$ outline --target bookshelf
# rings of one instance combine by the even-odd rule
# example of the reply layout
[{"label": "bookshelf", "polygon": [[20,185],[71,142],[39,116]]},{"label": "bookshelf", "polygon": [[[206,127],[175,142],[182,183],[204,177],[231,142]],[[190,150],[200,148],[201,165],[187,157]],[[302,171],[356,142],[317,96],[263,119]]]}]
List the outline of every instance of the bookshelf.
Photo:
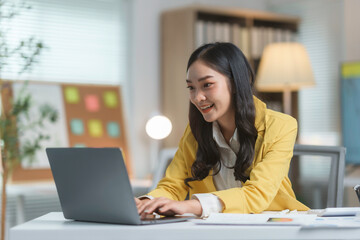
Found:
[{"label": "bookshelf", "polygon": [[[195,5],[188,7],[165,11],[161,17],[161,53],[162,61],[161,65],[162,83],[162,111],[173,123],[173,131],[168,138],[164,139],[164,147],[177,147],[179,141],[188,122],[188,110],[189,106],[188,93],[185,82],[186,76],[186,67],[189,56],[197,47],[205,43],[219,41],[227,41],[232,42],[240,48],[247,57],[256,73],[261,57],[262,51],[266,45],[273,42],[296,41],[299,22],[300,18],[285,15],[281,15],[262,11],[258,11],[239,9],[233,9]],[[268,107],[278,111],[282,111],[282,93],[272,92],[257,92],[256,95],[261,99],[267,103]],[[297,119],[297,92],[293,92],[293,115]]]}]

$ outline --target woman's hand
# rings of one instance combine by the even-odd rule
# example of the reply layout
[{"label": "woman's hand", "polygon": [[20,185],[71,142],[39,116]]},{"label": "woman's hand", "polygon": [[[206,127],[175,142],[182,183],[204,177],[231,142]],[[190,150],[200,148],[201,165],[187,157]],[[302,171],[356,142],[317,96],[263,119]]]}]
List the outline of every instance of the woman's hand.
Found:
[{"label": "woman's hand", "polygon": [[151,199],[145,199],[141,200],[139,199],[135,199],[139,214],[141,218],[145,218],[147,214],[157,213],[161,215],[172,216],[177,214],[192,213],[198,216],[200,216],[202,212],[202,208],[200,202],[194,199],[195,200],[176,201],[172,200],[163,197]]},{"label": "woman's hand", "polygon": [[149,198],[145,198],[141,199],[135,197],[135,200],[136,206],[139,212],[139,209],[142,209],[145,203],[151,200]]}]

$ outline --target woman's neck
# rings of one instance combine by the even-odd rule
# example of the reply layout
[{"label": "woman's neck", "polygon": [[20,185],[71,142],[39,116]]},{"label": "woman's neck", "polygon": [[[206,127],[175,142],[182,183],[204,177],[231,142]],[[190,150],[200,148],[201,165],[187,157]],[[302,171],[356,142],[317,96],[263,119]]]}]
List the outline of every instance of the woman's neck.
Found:
[{"label": "woman's neck", "polygon": [[226,142],[229,144],[229,142],[234,133],[236,128],[235,119],[235,111],[233,107],[233,105],[230,110],[227,111],[227,114],[225,114],[220,118],[217,119],[218,124],[220,128],[222,134]]},{"label": "woman's neck", "polygon": [[226,142],[229,144],[231,138],[234,134],[236,127],[235,122],[233,121],[225,124],[218,121],[219,126],[222,134]]}]

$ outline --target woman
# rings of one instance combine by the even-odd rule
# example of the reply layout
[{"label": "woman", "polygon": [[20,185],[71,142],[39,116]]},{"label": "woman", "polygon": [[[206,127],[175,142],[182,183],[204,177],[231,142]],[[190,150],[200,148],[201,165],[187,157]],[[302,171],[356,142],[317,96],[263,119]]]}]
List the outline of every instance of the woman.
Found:
[{"label": "woman", "polygon": [[[297,133],[297,123],[295,119],[287,115],[267,109],[265,104],[253,96],[252,89],[254,77],[251,67],[242,52],[234,45],[230,43],[213,43],[202,46],[193,52],[188,62],[186,81],[190,98],[189,123],[179,144],[179,148],[164,177],[159,183],[156,189],[149,193],[147,197],[136,200],[139,213],[143,217],[148,213],[155,212],[164,215],[191,213],[204,217],[213,212],[242,213],[258,213],[268,210],[309,210],[306,206],[296,200],[288,175],[289,166]],[[190,200],[184,200],[189,193]]]}]

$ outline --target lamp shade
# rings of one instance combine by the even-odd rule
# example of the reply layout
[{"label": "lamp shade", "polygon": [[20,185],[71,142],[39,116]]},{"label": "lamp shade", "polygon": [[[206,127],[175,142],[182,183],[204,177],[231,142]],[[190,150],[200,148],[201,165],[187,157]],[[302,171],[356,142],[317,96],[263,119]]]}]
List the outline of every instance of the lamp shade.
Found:
[{"label": "lamp shade", "polygon": [[255,83],[256,90],[267,92],[275,92],[287,90],[297,90],[305,86],[311,86],[315,84],[313,73],[308,55],[306,49],[302,44],[294,42],[284,42],[282,43],[275,43],[267,45],[263,53],[260,63]]}]

